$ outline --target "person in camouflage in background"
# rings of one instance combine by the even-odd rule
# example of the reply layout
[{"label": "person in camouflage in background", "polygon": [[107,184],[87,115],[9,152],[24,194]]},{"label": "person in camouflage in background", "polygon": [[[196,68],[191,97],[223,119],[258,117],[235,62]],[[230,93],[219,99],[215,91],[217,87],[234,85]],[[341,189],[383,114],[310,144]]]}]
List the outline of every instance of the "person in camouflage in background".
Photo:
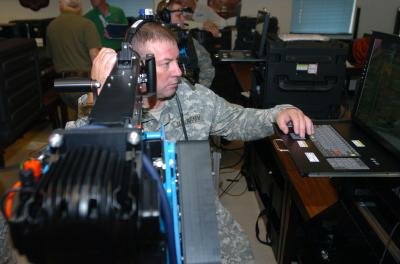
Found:
[{"label": "person in camouflage in background", "polygon": [[[193,38],[189,32],[184,32],[185,36],[183,42],[185,42],[185,52],[189,58],[189,64],[198,64],[193,66],[193,70],[198,71],[198,78],[197,82],[207,87],[210,87],[215,76],[215,69],[212,62],[209,52],[194,38]],[[160,1],[157,7],[157,13],[164,24],[180,27],[182,31],[186,31],[186,21],[185,17],[183,13],[183,7],[181,3],[177,0],[165,1]],[[168,13],[167,16],[163,14]],[[180,47],[181,51],[183,49]],[[186,58],[182,58],[183,60]]]},{"label": "person in camouflage in background", "polygon": [[[148,98],[143,98],[144,113],[142,123],[144,131],[159,131],[162,125],[165,129],[167,140],[205,140],[211,135],[223,136],[228,139],[253,140],[265,137],[273,133],[273,121],[277,124],[284,133],[288,133],[287,123],[292,121],[294,132],[302,135],[314,133],[313,125],[310,119],[298,109],[290,105],[280,105],[270,109],[250,109],[229,103],[207,88],[199,84],[193,85],[181,77],[181,71],[178,64],[179,51],[173,33],[156,23],[145,23],[132,39],[132,47],[143,58],[150,53],[154,54],[156,64],[157,86],[156,96]],[[240,226],[216,197],[218,228],[219,232],[222,263],[255,263],[248,239]],[[92,78],[104,84],[116,61],[116,52],[111,49],[103,48],[95,59],[92,71]],[[87,123],[87,118],[67,124],[67,128],[79,127]],[[184,122],[180,118],[182,113]]]},{"label": "person in camouflage in background", "polygon": [[18,264],[17,259],[17,258],[14,253],[10,239],[9,235],[9,231],[7,223],[2,213],[0,213],[0,263],[3,264]]}]

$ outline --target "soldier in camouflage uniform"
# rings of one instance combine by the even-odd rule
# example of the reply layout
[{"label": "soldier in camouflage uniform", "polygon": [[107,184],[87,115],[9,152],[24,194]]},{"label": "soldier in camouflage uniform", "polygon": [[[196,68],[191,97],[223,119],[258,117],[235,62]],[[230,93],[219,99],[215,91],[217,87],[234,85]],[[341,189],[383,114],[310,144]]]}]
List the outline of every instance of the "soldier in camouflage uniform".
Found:
[{"label": "soldier in camouflage uniform", "polygon": [[[189,64],[197,64],[192,66],[194,71],[198,71],[198,78],[197,82],[205,86],[206,87],[210,87],[215,76],[215,69],[212,62],[209,52],[194,38],[189,34],[185,31],[186,36],[184,41],[186,47],[187,55],[189,58]],[[183,5],[175,0],[172,0],[167,3],[166,1],[162,1],[158,4],[157,8],[157,12],[160,18],[163,22],[171,25],[175,25],[186,31],[184,28],[186,24],[185,18],[183,14]],[[166,13],[169,15],[162,15]],[[190,65],[187,67],[191,67]]]},{"label": "soldier in camouflage uniform", "polygon": [[0,213],[0,263],[3,264],[17,264],[17,259],[13,251],[12,246],[9,235],[9,231],[7,223],[2,213]]},{"label": "soldier in camouflage uniform", "polygon": [[215,76],[215,67],[213,66],[211,58],[209,52],[194,38],[192,38],[197,57],[199,69],[199,80],[198,82],[206,87],[210,87]]},{"label": "soldier in camouflage uniform", "polygon": [[[178,63],[179,50],[173,36],[168,30],[155,23],[147,23],[136,33],[132,41],[133,48],[143,59],[147,53],[153,53],[156,60],[157,82],[157,93],[155,98],[143,98],[143,107],[148,110],[144,113],[142,123],[145,131],[160,131],[161,125],[165,127],[167,139],[177,141],[185,139],[184,128],[187,132],[187,139],[192,140],[208,139],[210,135],[222,136],[228,139],[252,140],[262,138],[273,133],[272,123],[276,122],[284,133],[288,132],[287,122],[292,121],[295,132],[302,136],[313,133],[312,121],[299,110],[289,105],[280,105],[270,109],[250,109],[229,103],[205,87],[199,84],[193,85],[181,77],[181,72]],[[240,226],[216,198],[217,214],[221,251],[222,263],[254,263],[254,258],[250,248],[250,244],[244,232]],[[92,73],[92,78],[103,84],[114,66],[116,59],[116,52],[110,49],[102,49],[94,62]],[[87,118],[68,124],[68,128],[81,126],[87,123]],[[183,115],[184,123],[181,122],[181,114]]]}]

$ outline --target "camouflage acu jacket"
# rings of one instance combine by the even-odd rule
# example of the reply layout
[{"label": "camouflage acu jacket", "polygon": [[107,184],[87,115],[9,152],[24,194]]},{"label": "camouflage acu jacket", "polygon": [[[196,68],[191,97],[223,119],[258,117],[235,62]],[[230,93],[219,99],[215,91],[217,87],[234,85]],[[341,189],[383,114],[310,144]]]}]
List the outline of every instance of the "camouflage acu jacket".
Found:
[{"label": "camouflage acu jacket", "polygon": [[[160,120],[158,120],[151,115],[149,111],[144,111],[142,122],[144,131],[160,131],[162,124],[165,128],[167,139],[177,141],[184,140],[183,127],[181,123],[180,113],[178,105],[179,100],[189,140],[206,140],[210,135],[221,136],[229,140],[242,140],[246,141],[259,139],[267,136],[273,134],[273,128],[272,123],[275,122],[278,113],[284,109],[294,107],[290,105],[279,105],[269,109],[261,109],[245,108],[241,106],[229,103],[209,89],[199,84],[193,86],[186,80],[182,78],[175,96],[165,102],[165,106],[160,115]],[[88,118],[84,117],[68,123],[66,129],[80,127],[88,123]]]},{"label": "camouflage acu jacket", "polygon": [[272,124],[275,120],[278,113],[286,108],[293,107],[290,105],[280,105],[270,109],[258,109],[244,108],[238,105],[232,104],[220,97],[210,90],[201,85],[197,84],[193,86],[183,78],[178,87],[176,95],[166,102],[159,121],[154,118],[150,113],[144,113],[144,118],[142,122],[145,131],[160,131],[161,125],[165,127],[167,138],[174,141],[184,140],[183,127],[181,123],[178,101],[180,102],[184,118],[184,123],[188,136],[189,140],[205,140],[211,135],[222,136],[229,140],[253,140],[262,138],[273,133],[273,129]]}]

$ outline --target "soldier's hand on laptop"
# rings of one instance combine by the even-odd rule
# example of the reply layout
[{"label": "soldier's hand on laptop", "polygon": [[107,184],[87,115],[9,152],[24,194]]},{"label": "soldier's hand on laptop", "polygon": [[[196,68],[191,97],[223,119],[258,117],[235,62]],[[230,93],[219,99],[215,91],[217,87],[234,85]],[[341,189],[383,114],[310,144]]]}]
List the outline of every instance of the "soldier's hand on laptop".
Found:
[{"label": "soldier's hand on laptop", "polygon": [[285,134],[289,133],[289,129],[288,125],[292,125],[294,133],[299,135],[300,137],[304,138],[306,134],[310,135],[314,134],[314,129],[313,124],[310,118],[305,115],[302,111],[296,108],[289,108],[285,109],[279,113],[276,119],[276,122],[278,126]]}]

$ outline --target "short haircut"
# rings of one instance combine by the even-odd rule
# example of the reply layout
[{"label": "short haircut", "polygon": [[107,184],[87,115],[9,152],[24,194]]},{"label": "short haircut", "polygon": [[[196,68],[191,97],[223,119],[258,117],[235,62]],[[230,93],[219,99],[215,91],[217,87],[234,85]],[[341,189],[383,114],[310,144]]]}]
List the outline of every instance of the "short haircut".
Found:
[{"label": "short haircut", "polygon": [[145,57],[150,51],[146,45],[150,42],[167,42],[176,44],[177,42],[175,35],[168,29],[163,27],[158,23],[152,22],[147,22],[135,33],[133,37],[131,42],[133,50],[134,50],[140,54],[141,58],[145,58]]}]

